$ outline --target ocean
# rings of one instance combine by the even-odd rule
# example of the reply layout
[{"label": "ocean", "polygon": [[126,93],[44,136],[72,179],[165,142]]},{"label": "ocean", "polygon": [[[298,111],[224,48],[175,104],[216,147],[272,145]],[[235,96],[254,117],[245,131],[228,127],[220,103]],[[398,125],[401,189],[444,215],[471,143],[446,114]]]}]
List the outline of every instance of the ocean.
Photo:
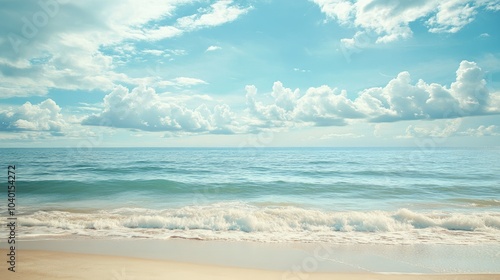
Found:
[{"label": "ocean", "polygon": [[[7,186],[7,165],[15,165],[17,238],[27,240],[52,239],[105,238],[120,239],[124,238],[217,240],[265,242],[325,242],[335,244],[500,244],[500,149],[486,149],[348,148],[101,148],[86,149],[66,148],[48,149],[0,149],[0,154],[5,176],[1,186]],[[2,187],[4,194],[2,200],[7,201],[7,187]]]}]

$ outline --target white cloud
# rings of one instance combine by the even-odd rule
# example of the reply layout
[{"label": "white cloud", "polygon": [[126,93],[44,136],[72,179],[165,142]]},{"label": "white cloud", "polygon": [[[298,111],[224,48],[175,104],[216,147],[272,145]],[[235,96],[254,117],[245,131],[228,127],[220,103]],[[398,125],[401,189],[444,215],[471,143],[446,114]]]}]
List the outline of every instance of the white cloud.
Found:
[{"label": "white cloud", "polygon": [[275,82],[273,88],[272,96],[276,99],[274,104],[266,105],[256,100],[257,92],[257,88],[252,85],[246,86],[246,101],[248,108],[248,110],[252,117],[256,117],[258,121],[258,126],[267,127],[284,127],[293,125],[293,112],[297,101],[299,90],[292,91],[291,89],[285,89],[281,83],[282,82]]},{"label": "white cloud", "polygon": [[176,88],[190,87],[199,85],[208,84],[207,82],[201,79],[189,77],[176,77],[176,78],[169,80],[161,80],[157,77],[156,81],[151,80],[153,79],[147,80],[143,83],[142,84],[148,83],[153,86],[157,88],[175,87]]},{"label": "white cloud", "polygon": [[152,50],[144,50],[140,51],[143,53],[150,54],[156,56],[160,56],[164,54],[165,52],[161,50],[156,50],[150,49]]},{"label": "white cloud", "polygon": [[448,120],[444,122],[433,123],[424,125],[411,125],[407,127],[405,136],[401,136],[398,138],[446,138],[455,135],[460,128],[462,121],[461,119],[454,119],[452,120]]},{"label": "white cloud", "polygon": [[215,106],[211,111],[206,105],[202,105],[194,109],[190,109],[182,105],[182,102],[166,102],[156,93],[154,89],[141,86],[133,89],[130,93],[126,87],[118,86],[109,94],[104,97],[104,109],[98,114],[92,115],[86,118],[82,122],[83,125],[103,126],[136,129],[147,131],[161,131],[199,133],[233,133],[238,130],[238,126],[235,120],[235,116],[228,106],[224,104]]},{"label": "white cloud", "polygon": [[341,44],[341,47],[350,50],[356,50],[368,47],[372,42],[373,41],[372,39],[366,32],[362,31],[357,31],[353,37],[354,38],[344,38],[340,40]]},{"label": "white cloud", "polygon": [[187,30],[194,30],[202,28],[216,26],[229,22],[236,20],[237,18],[251,10],[251,7],[243,8],[237,5],[234,5],[232,0],[219,0],[206,9],[202,9],[202,11],[200,14],[196,14],[180,18],[177,21],[177,26],[182,29]]},{"label": "white cloud", "polygon": [[132,39],[140,40],[153,41],[157,41],[163,39],[175,37],[180,35],[184,33],[184,31],[176,27],[172,26],[161,26],[161,27],[154,29],[147,29],[139,31],[136,32],[138,33],[131,33],[128,37]]},{"label": "white cloud", "polygon": [[167,52],[173,55],[178,56],[186,55],[189,53],[185,50],[181,49],[168,49]]},{"label": "white cloud", "polygon": [[354,100],[349,99],[345,91],[325,86],[309,88],[302,96],[299,89],[293,90],[285,88],[281,82],[275,82],[272,90],[273,104],[264,104],[257,100],[257,88],[253,86],[246,86],[246,97],[249,114],[257,119],[260,127],[288,127],[300,124],[304,125],[311,124],[318,126],[326,126],[345,125],[347,119],[365,119],[371,122],[392,122],[405,120],[434,119],[443,119],[492,114],[500,114],[500,109],[497,104],[500,98],[498,93],[490,93],[487,88],[484,73],[475,62],[462,61],[456,73],[456,80],[448,87],[434,83],[428,84],[421,80],[413,85],[409,72],[401,72],[384,87],[375,87],[362,90]]},{"label": "white cloud", "polygon": [[[131,55],[137,55],[137,51],[131,42],[140,41],[154,41],[178,36],[196,29],[212,27],[233,21],[251,9],[247,7],[241,7],[229,1],[218,1],[210,6],[206,1],[194,0],[148,0],[144,1],[134,0],[121,1],[117,0],[100,1],[27,0],[3,7],[0,11],[0,39],[0,90],[4,99],[15,96],[44,95],[50,88],[76,90],[93,90],[98,89],[106,91],[121,83],[140,84],[141,80],[129,77],[126,73],[118,73],[116,65],[122,65],[128,61]],[[179,7],[195,3],[200,7],[197,14],[184,18],[175,18],[175,12]],[[180,55],[185,53],[165,50],[164,54]],[[151,50],[144,52],[154,55],[160,55],[160,51]],[[166,24],[166,19],[174,25]]]},{"label": "white cloud", "polygon": [[352,16],[351,14],[355,11],[355,4],[350,1],[340,0],[313,0],[320,7],[321,11],[329,17],[337,20],[343,24],[348,24]]},{"label": "white cloud", "polygon": [[429,26],[429,31],[435,33],[447,32],[450,33],[456,33],[466,25],[474,20],[474,16],[476,15],[476,8],[474,3],[470,3],[470,1],[464,0],[450,0],[441,2],[438,7],[438,12],[427,21],[427,23]]},{"label": "white cloud", "polygon": [[299,68],[293,68],[292,70],[295,72],[306,73],[310,73],[311,71],[312,70],[308,70]]},{"label": "white cloud", "polygon": [[203,84],[207,84],[208,83],[200,79],[188,77],[178,77],[173,79],[173,80],[177,85],[184,86],[191,86]]},{"label": "white cloud", "polygon": [[[350,100],[346,91],[324,85],[319,87],[312,87],[304,91],[288,88],[278,81],[273,84],[272,91],[259,98],[256,87],[252,85],[246,86],[246,110],[239,115],[233,112],[228,105],[219,103],[202,95],[196,97],[192,96],[167,94],[159,95],[153,89],[140,86],[131,91],[119,85],[104,98],[104,105],[100,112],[84,119],[81,124],[136,129],[148,131],[164,131],[176,134],[189,133],[242,133],[273,129],[285,129],[293,127],[316,126],[344,126],[354,119],[376,123],[383,123],[410,120],[425,120],[453,119],[440,127],[418,126],[409,126],[404,137],[446,137],[455,133],[461,117],[500,114],[499,103],[500,93],[489,93],[482,69],[474,62],[462,61],[457,69],[455,81],[448,86],[434,83],[429,84],[421,80],[413,83],[410,74],[404,70],[382,87],[373,87],[360,91],[356,98]],[[162,81],[167,86],[186,87],[207,83],[201,79],[186,77],[179,77],[168,81]],[[216,104],[210,107],[194,104]],[[191,98],[196,98],[198,102],[192,102]],[[262,101],[271,99],[270,103]],[[185,106],[188,102],[192,107]]]},{"label": "white cloud", "polygon": [[274,104],[265,105],[256,100],[257,89],[253,86],[246,86],[247,96],[247,104],[250,114],[258,118],[261,122],[262,126],[269,127],[292,126],[296,124],[313,124],[319,126],[345,125],[344,118],[358,118],[363,116],[355,110],[354,105],[347,97],[345,91],[340,91],[336,89],[332,89],[327,86],[323,86],[316,88],[309,88],[303,96],[300,96],[300,89],[292,90],[284,87],[280,81],[274,83],[271,95],[274,99]]},{"label": "white cloud", "polygon": [[486,126],[482,125],[477,128],[470,128],[460,134],[470,136],[482,137],[483,136],[496,136],[500,135],[500,127],[499,127],[495,125]]},{"label": "white cloud", "polygon": [[486,126],[482,125],[476,128],[468,128],[464,130],[461,130],[462,123],[462,119],[456,119],[452,120],[448,120],[444,122],[443,121],[435,123],[435,122],[429,124],[413,125],[408,126],[406,130],[406,134],[404,136],[400,136],[397,138],[431,138],[436,140],[436,142],[438,138],[445,138],[453,136],[471,136],[475,137],[492,136],[496,136],[500,135],[500,127],[493,125]]},{"label": "white cloud", "polygon": [[33,131],[48,132],[54,135],[63,135],[63,130],[67,125],[67,124],[60,112],[61,108],[51,99],[47,99],[39,104],[34,105],[29,102],[27,102],[21,106],[14,108],[9,108],[8,110],[0,111],[0,131],[11,131],[15,132],[26,131]]},{"label": "white cloud", "polygon": [[402,120],[423,119],[441,119],[465,116],[482,115],[500,112],[500,108],[494,107],[490,101],[491,94],[487,90],[483,72],[475,62],[462,61],[456,73],[456,81],[452,83],[450,88],[437,84],[428,84],[420,79],[415,85],[411,84],[410,74],[402,71],[396,78],[392,80],[383,88],[370,88],[361,92],[359,97],[354,102],[358,111],[367,115],[373,122],[386,122]]},{"label": "white cloud", "polygon": [[312,122],[319,126],[344,125],[345,123],[344,118],[359,118],[364,116],[358,112],[357,112],[352,101],[348,99],[346,91],[336,89],[332,89],[327,86],[322,86],[317,88],[309,88],[304,95],[298,101],[294,112],[297,119],[301,121]]},{"label": "white cloud", "polygon": [[219,46],[211,45],[213,46],[209,46],[206,50],[206,52],[209,52],[219,50],[222,48]]},{"label": "white cloud", "polygon": [[[361,31],[366,31],[375,33],[378,38],[374,41],[378,43],[385,43],[407,38],[412,36],[412,31],[409,24],[422,19],[429,18],[426,22],[429,32],[433,32],[438,33],[442,32],[453,33],[457,32],[469,23],[473,21],[478,9],[485,7],[491,10],[498,10],[500,6],[500,1],[470,0],[428,0],[416,1],[368,0],[311,0],[319,6],[321,10],[327,17],[337,21],[341,24],[357,28]],[[344,44],[349,43],[344,40]]]}]

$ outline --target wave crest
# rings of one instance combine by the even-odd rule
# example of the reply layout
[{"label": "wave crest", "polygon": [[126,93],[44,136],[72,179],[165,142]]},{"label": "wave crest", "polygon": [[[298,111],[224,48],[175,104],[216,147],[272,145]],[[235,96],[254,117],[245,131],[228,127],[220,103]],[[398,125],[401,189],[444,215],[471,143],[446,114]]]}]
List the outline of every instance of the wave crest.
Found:
[{"label": "wave crest", "polygon": [[238,202],[232,202],[200,206],[188,206],[176,209],[155,210],[139,208],[123,208],[92,213],[79,213],[59,211],[39,211],[29,215],[19,217],[20,225],[30,231],[64,232],[89,236],[141,236],[151,238],[165,238],[174,237],[209,239],[224,239],[264,241],[302,241],[306,242],[321,241],[334,242],[339,240],[352,241],[352,236],[362,236],[366,242],[381,240],[410,239],[415,238],[415,242],[425,237],[423,242],[443,242],[443,236],[447,237],[444,242],[457,243],[453,240],[458,236],[473,236],[476,241],[500,241],[500,213],[474,213],[470,214],[437,212],[427,213],[418,213],[404,208],[394,212],[379,211],[363,212],[341,212],[306,209],[293,206],[275,207],[260,207]]}]

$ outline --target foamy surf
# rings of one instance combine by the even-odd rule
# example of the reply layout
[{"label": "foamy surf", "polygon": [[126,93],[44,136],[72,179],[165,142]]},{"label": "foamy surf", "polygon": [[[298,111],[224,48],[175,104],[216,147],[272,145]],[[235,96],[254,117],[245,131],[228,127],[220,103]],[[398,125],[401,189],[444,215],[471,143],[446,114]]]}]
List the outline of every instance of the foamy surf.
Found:
[{"label": "foamy surf", "polygon": [[308,209],[292,206],[276,207],[258,206],[242,202],[228,202],[199,206],[186,206],[177,208],[158,210],[139,208],[123,208],[91,212],[39,211],[19,217],[21,235],[27,238],[39,235],[50,235],[95,238],[105,237],[124,238],[136,237],[157,239],[180,238],[206,240],[241,240],[263,242],[326,242],[344,244],[348,243],[357,244],[371,243],[376,244],[476,244],[500,242],[500,214],[484,212],[463,214],[439,211],[427,212],[416,212],[406,209],[400,209],[396,211],[331,211],[315,209]]}]

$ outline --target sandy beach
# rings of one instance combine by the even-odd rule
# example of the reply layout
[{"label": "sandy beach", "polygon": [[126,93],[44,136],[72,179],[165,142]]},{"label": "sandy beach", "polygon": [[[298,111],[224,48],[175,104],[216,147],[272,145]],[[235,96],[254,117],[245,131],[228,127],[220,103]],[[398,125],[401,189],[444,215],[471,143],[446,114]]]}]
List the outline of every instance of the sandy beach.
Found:
[{"label": "sandy beach", "polygon": [[[390,275],[382,274],[352,273],[320,273],[294,274],[290,272],[241,268],[187,263],[159,260],[154,260],[126,257],[68,253],[48,251],[24,251],[18,255],[16,272],[10,272],[6,268],[1,270],[0,279],[112,279],[116,280],[135,279],[245,279],[310,279],[314,280],[331,279],[365,280],[400,279],[447,279],[451,280],[500,279],[500,275],[496,274],[453,274],[431,275],[427,274],[415,275],[394,274]],[[6,254],[6,250],[2,250],[2,255]]]},{"label": "sandy beach", "polygon": [[[447,279],[451,280],[480,279],[500,279],[500,275],[495,268],[494,260],[488,261],[484,258],[496,251],[495,246],[490,253],[485,247],[443,246],[410,247],[400,246],[328,246],[328,244],[266,244],[250,242],[222,242],[218,241],[122,239],[77,239],[60,239],[56,240],[24,240],[16,243],[15,260],[15,272],[8,271],[9,263],[4,261],[0,274],[0,279],[109,279],[113,280],[150,279],[258,279],[296,280],[317,279],[379,280],[386,279]],[[0,244],[0,254],[6,256],[9,252],[5,244]],[[474,260],[482,260],[484,267]]]}]

